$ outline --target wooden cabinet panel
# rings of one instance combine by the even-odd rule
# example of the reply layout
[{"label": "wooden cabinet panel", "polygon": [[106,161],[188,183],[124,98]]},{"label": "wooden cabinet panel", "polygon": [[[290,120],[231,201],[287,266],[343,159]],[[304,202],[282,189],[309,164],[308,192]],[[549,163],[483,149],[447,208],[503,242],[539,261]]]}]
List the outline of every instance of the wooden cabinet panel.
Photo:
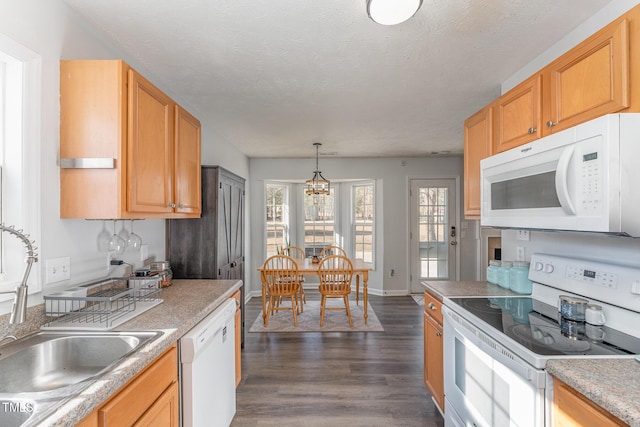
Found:
[{"label": "wooden cabinet panel", "polygon": [[425,307],[425,312],[433,318],[437,322],[442,325],[443,321],[442,308],[442,303],[436,298],[429,293],[425,291],[425,297],[424,301]]},{"label": "wooden cabinet panel", "polygon": [[545,100],[549,105],[549,115],[545,124],[545,134],[556,132],[605,114],[617,112],[625,109],[630,105],[629,94],[629,24],[627,19],[622,19],[606,27],[549,65],[545,70],[549,77],[549,95]]},{"label": "wooden cabinet panel", "polygon": [[177,427],[180,425],[179,418],[179,387],[177,382],[172,384],[134,425],[134,427]]},{"label": "wooden cabinet panel", "polygon": [[619,426],[628,426],[623,422],[589,400],[581,394],[557,379],[554,379],[553,426],[558,427],[596,427]]},{"label": "wooden cabinet panel", "polygon": [[176,104],[175,121],[175,146],[174,150],[175,194],[176,208],[178,212],[198,214],[201,212],[201,167],[200,163],[201,153],[201,126],[200,122],[183,108]]},{"label": "wooden cabinet panel", "polygon": [[60,168],[61,193],[60,214],[62,218],[112,219],[129,218],[194,218],[200,216],[200,123],[146,79],[121,60],[61,60],[60,101],[61,115],[60,158],[103,158],[114,159],[115,167],[106,169],[76,169]]},{"label": "wooden cabinet panel", "polygon": [[[98,410],[98,416],[99,426],[103,427],[132,425],[140,419],[155,403],[162,394],[171,386],[177,383],[178,378],[177,374],[178,364],[177,346],[174,345],[120,391]],[[161,404],[157,409],[166,406]]]},{"label": "wooden cabinet panel", "polygon": [[530,142],[542,136],[542,113],[541,109],[542,93],[542,75],[536,75],[517,86],[499,98],[495,103],[496,117],[496,135],[493,147],[493,154]]},{"label": "wooden cabinet panel", "polygon": [[236,388],[241,381],[241,360],[242,336],[241,301],[241,291],[237,291],[232,297],[237,300],[237,309],[235,315],[235,372]]},{"label": "wooden cabinet panel", "polygon": [[425,346],[424,371],[425,383],[434,400],[442,411],[444,408],[444,394],[443,363],[443,330],[442,325],[438,323],[431,317],[425,313],[424,318],[424,334]]},{"label": "wooden cabinet panel", "polygon": [[480,160],[484,159],[492,154],[493,110],[493,106],[491,105],[486,107],[467,119],[464,124],[464,214],[467,219],[479,218],[481,209],[480,192],[481,185],[480,178]]},{"label": "wooden cabinet panel", "polygon": [[139,213],[172,213],[174,209],[172,205],[174,199],[173,190],[173,148],[174,104],[172,100],[137,72],[131,69],[128,73],[129,79],[129,102],[128,171],[128,211]]}]

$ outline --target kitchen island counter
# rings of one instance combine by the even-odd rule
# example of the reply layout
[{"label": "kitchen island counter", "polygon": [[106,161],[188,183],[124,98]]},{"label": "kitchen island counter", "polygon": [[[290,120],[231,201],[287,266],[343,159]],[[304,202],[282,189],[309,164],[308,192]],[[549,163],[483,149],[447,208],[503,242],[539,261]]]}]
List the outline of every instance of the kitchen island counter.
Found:
[{"label": "kitchen island counter", "polygon": [[163,334],[123,360],[109,372],[105,373],[80,394],[63,403],[39,425],[46,426],[73,426],[96,409],[114,393],[203,319],[237,291],[242,286],[242,282],[237,280],[215,280],[196,279],[192,280],[174,280],[172,286],[163,289],[159,295],[164,302],[113,330],[118,331],[162,331]]},{"label": "kitchen island counter", "polygon": [[640,427],[640,380],[640,363],[631,357],[623,359],[559,359],[549,360],[546,364],[547,372],[582,394],[593,402],[613,415],[631,426]]}]

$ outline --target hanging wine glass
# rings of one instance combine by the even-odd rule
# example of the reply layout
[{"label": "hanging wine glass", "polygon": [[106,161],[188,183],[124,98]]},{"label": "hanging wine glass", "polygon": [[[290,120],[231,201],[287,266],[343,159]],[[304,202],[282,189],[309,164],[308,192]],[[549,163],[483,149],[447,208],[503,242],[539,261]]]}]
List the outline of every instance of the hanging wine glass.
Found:
[{"label": "hanging wine glass", "polygon": [[118,234],[124,241],[126,247],[126,242],[128,241],[129,237],[129,233],[126,229],[125,225],[125,221],[122,221],[122,226]]},{"label": "hanging wine glass", "polygon": [[126,243],[120,236],[116,234],[116,220],[113,220],[113,234],[109,242],[109,251],[114,252],[118,254],[123,254],[125,250]]},{"label": "hanging wine glass", "polygon": [[134,232],[133,227],[134,220],[132,218],[130,227],[131,231],[128,237],[127,244],[129,248],[135,251],[140,251],[142,243],[142,241],[141,237]]},{"label": "hanging wine glass", "polygon": [[111,235],[106,228],[106,221],[102,219],[102,225],[103,225],[102,229],[99,234],[98,233],[97,240],[98,250],[102,252],[106,252],[109,251],[109,244],[111,237]]}]

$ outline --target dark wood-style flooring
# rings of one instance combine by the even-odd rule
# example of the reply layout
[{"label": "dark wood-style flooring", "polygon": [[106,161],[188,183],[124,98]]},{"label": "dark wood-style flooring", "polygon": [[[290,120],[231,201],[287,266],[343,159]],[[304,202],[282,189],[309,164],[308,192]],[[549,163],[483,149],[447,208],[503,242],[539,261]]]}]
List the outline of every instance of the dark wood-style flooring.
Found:
[{"label": "dark wood-style flooring", "polygon": [[[369,296],[369,302],[384,327],[385,332],[281,333],[248,333],[250,326],[261,311],[260,298],[252,298],[245,306],[245,347],[242,354],[242,380],[237,390],[237,411],[231,427],[292,426],[310,427],[339,426],[352,427],[429,426],[444,426],[443,419],[434,405],[423,381],[423,309],[410,297],[383,297]],[[307,291],[307,298],[320,298]]]}]

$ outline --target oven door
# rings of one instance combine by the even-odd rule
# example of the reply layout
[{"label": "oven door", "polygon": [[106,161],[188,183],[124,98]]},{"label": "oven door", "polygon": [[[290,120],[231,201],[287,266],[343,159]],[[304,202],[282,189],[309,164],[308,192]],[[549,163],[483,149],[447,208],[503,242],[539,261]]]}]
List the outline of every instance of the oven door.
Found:
[{"label": "oven door", "polygon": [[545,426],[545,391],[546,377],[544,371],[536,369],[445,306],[442,310],[444,315],[444,361],[445,405],[445,426],[503,426],[536,427]]}]

